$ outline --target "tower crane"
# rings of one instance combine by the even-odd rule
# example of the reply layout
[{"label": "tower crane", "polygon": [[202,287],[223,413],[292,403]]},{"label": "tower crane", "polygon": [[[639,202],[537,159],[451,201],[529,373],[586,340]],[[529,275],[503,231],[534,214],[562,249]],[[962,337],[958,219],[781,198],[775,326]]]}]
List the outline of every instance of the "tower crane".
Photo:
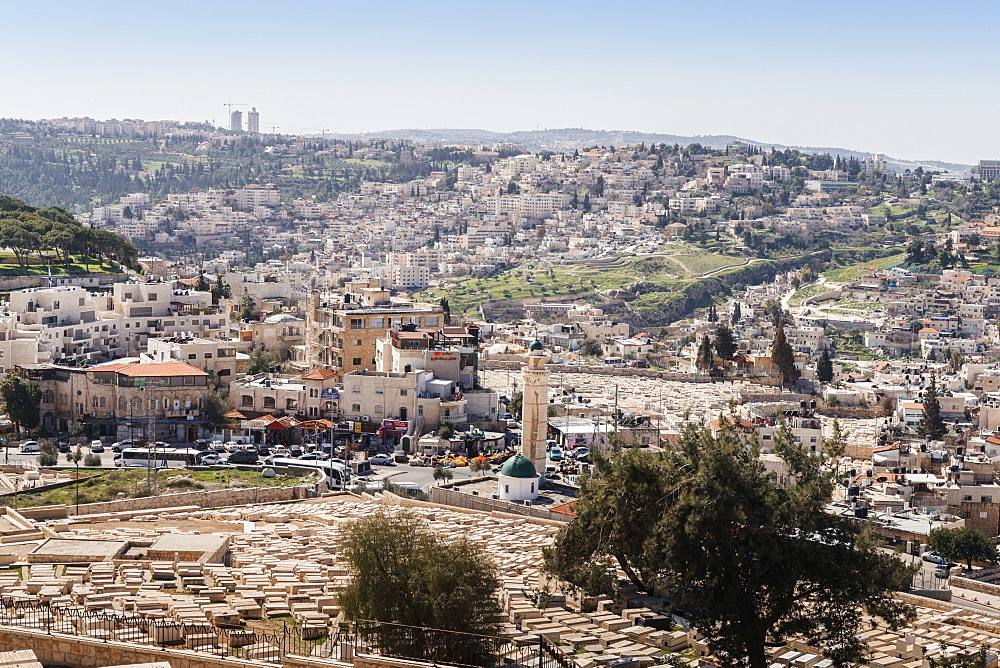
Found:
[{"label": "tower crane", "polygon": [[303,128],[306,130],[321,131],[322,135],[322,140],[325,146],[325,132],[329,130],[329,128],[323,127],[319,128]]}]

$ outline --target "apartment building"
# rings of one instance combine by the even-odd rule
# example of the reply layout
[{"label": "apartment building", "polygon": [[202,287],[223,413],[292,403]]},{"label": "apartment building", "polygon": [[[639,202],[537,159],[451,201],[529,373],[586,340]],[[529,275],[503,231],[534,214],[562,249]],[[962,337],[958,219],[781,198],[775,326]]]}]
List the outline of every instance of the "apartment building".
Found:
[{"label": "apartment building", "polygon": [[319,292],[312,293],[307,314],[307,364],[329,369],[341,376],[362,368],[375,369],[376,341],[385,337],[390,329],[406,324],[422,327],[438,327],[444,324],[442,308],[438,305],[390,300],[389,291],[376,287],[377,282],[373,279],[367,282],[349,284],[341,295],[333,295],[326,301],[322,301]]},{"label": "apartment building", "polygon": [[87,367],[71,367],[48,363],[25,365],[19,368],[25,377],[38,382],[42,391],[40,410],[41,428],[49,432],[66,433],[73,424],[80,423],[89,438],[106,437],[120,439],[132,437],[153,437],[153,428],[157,440],[190,442],[200,437],[206,426],[200,421],[208,389],[209,373],[182,361],[148,362],[128,359]]},{"label": "apartment building", "polygon": [[212,378],[227,386],[240,373],[245,373],[250,362],[247,355],[238,354],[235,346],[228,342],[218,340],[187,336],[173,336],[147,339],[146,357],[154,362],[182,361],[205,371]]}]

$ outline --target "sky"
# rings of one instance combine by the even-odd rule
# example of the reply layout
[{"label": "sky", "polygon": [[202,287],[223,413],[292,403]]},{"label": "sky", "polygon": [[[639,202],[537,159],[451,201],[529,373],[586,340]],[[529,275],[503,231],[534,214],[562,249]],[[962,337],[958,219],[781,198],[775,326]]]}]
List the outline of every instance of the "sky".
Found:
[{"label": "sky", "polygon": [[996,0],[908,1],[803,0],[602,2],[549,0],[462,1],[331,0],[118,2],[45,0],[0,0],[3,31],[0,49],[0,117],[43,118],[73,116],[211,121],[223,126],[228,102],[257,106],[263,131],[365,133],[400,128],[479,128],[498,131],[572,127],[694,135],[731,134],[765,143],[836,147],[883,153],[897,158],[971,163],[1000,157],[1000,134],[993,130],[1000,106],[1000,87],[996,86],[1000,5]]}]

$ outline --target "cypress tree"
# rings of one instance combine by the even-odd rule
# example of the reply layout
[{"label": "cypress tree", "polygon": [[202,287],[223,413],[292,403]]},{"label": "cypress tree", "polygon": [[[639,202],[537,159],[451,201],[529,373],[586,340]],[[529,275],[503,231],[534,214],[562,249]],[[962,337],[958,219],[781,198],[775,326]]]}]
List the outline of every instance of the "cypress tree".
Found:
[{"label": "cypress tree", "polygon": [[827,350],[823,350],[817,364],[817,379],[823,383],[827,383],[831,381],[833,377],[833,365]]},{"label": "cypress tree", "polygon": [[728,360],[732,360],[737,350],[737,343],[730,328],[723,323],[716,328],[714,345],[716,353],[722,358]]},{"label": "cypress tree", "polygon": [[706,370],[711,368],[713,360],[712,345],[710,337],[706,335],[702,340],[697,353],[696,362],[697,369]]},{"label": "cypress tree", "polygon": [[923,415],[918,427],[918,432],[923,436],[929,436],[931,440],[941,440],[947,432],[947,428],[941,416],[937,390],[936,385],[936,378],[932,376],[930,383],[924,394],[923,403]]},{"label": "cypress tree", "polygon": [[799,370],[794,367],[794,353],[786,338],[783,323],[779,320],[776,327],[776,332],[772,343],[771,352],[772,361],[778,369],[782,376],[782,380],[783,384],[790,384],[795,382],[800,376]]}]

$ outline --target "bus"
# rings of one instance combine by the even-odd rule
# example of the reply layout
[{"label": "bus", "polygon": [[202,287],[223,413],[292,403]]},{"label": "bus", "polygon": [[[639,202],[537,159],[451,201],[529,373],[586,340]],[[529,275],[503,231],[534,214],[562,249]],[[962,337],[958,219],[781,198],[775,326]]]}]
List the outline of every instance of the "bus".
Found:
[{"label": "bus", "polygon": [[139,447],[123,449],[120,455],[115,456],[114,462],[116,467],[147,467],[151,465],[155,468],[182,468],[197,465],[196,459],[200,452],[192,448],[158,448],[152,449]]},{"label": "bus", "polygon": [[293,466],[303,468],[317,468],[325,472],[328,489],[333,490],[343,490],[348,487],[350,480],[350,468],[340,459],[328,460],[305,460],[289,457],[270,457],[265,460],[266,465],[281,466]]}]

